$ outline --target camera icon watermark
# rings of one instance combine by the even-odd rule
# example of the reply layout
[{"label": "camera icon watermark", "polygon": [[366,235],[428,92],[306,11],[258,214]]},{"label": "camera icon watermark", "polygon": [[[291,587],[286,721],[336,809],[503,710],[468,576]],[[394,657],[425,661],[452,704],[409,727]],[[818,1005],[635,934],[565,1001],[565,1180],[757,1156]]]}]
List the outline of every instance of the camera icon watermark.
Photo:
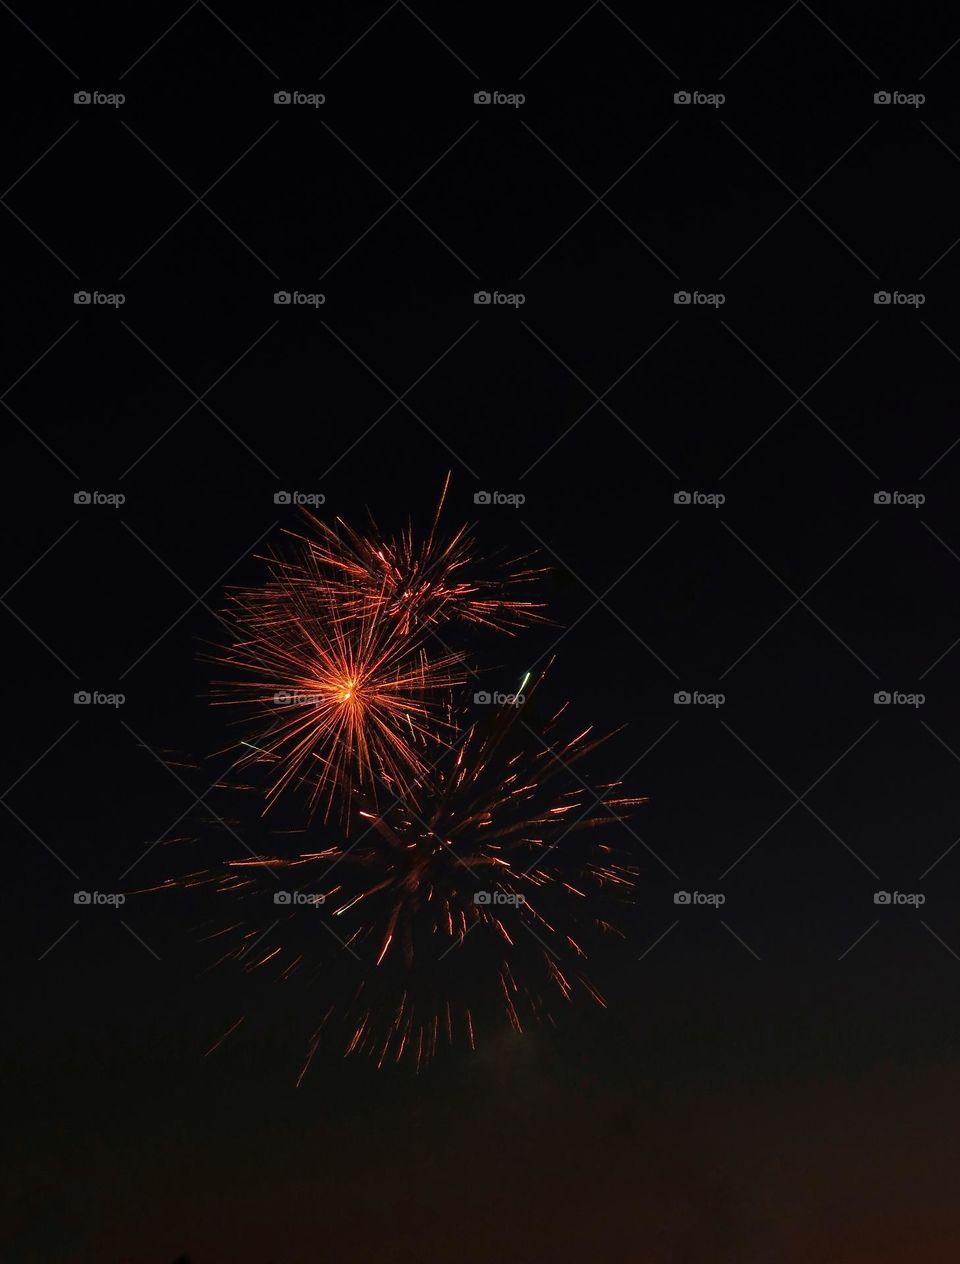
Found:
[{"label": "camera icon watermark", "polygon": [[297,291],[279,291],[274,293],[273,300],[274,305],[285,306],[307,306],[315,308],[325,305],[325,295],[321,293],[308,293]]},{"label": "camera icon watermark", "polygon": [[510,293],[495,291],[491,292],[485,291],[474,292],[473,299],[474,305],[491,306],[510,306],[517,308],[525,304],[526,298],[522,293]]},{"label": "camera icon watermark", "polygon": [[697,105],[718,108],[726,102],[726,96],[721,93],[707,93],[696,91],[679,90],[673,93],[674,104],[681,105]]},{"label": "camera icon watermark", "polygon": [[916,308],[924,305],[926,301],[926,295],[920,292],[878,291],[873,294],[873,305],[886,306],[910,306]]},{"label": "camera icon watermark", "polygon": [[878,506],[900,505],[914,508],[918,508],[926,503],[926,495],[922,493],[908,493],[897,491],[890,492],[885,490],[873,493],[873,503]]},{"label": "camera icon watermark", "polygon": [[521,93],[505,93],[498,91],[479,90],[473,94],[474,105],[505,105],[517,108],[525,103],[527,97]]},{"label": "camera icon watermark", "polygon": [[720,292],[678,291],[673,294],[673,305],[688,306],[709,306],[718,308],[726,303],[726,296]]},{"label": "camera icon watermark", "polygon": [[880,90],[873,93],[873,100],[875,105],[903,105],[917,108],[925,103],[926,99],[925,95],[921,93],[905,93],[898,91],[892,91]]},{"label": "camera icon watermark", "polygon": [[73,903],[77,906],[100,906],[119,907],[125,904],[126,896],[122,893],[109,893],[81,891],[76,891],[73,895]]},{"label": "camera icon watermark", "polygon": [[122,693],[107,693],[99,691],[90,691],[83,690],[74,692],[73,699],[74,705],[89,706],[109,706],[118,708],[126,703],[126,696]]},{"label": "camera icon watermark", "polygon": [[926,903],[926,897],[924,893],[902,893],[898,891],[892,892],[881,890],[873,893],[873,904],[880,906],[902,906],[919,907]]},{"label": "camera icon watermark", "polygon": [[476,705],[522,706],[525,701],[525,695],[521,693],[510,693],[485,691],[481,690],[474,693],[474,701]]},{"label": "camera icon watermark", "polygon": [[680,906],[706,906],[719,907],[726,903],[726,895],[722,893],[706,893],[695,891],[680,890],[673,893],[673,904]]},{"label": "camera icon watermark", "polygon": [[321,93],[306,93],[298,91],[290,91],[280,90],[273,93],[273,103],[280,105],[304,105],[317,108],[325,103],[326,99],[325,95]]},{"label": "camera icon watermark", "polygon": [[474,493],[474,505],[506,505],[517,508],[525,504],[526,498],[525,494],[513,493],[479,491]]},{"label": "camera icon watermark", "polygon": [[707,493],[696,490],[692,491],[681,490],[673,493],[673,504],[680,506],[688,506],[692,505],[718,508],[726,503],[726,495],[722,493]]},{"label": "camera icon watermark", "polygon": [[279,706],[317,706],[323,699],[323,695],[318,693],[290,690],[278,690],[273,693],[273,704]]},{"label": "camera icon watermark", "polygon": [[103,505],[111,507],[118,508],[126,503],[126,495],[122,493],[109,493],[97,491],[78,491],[73,494],[73,504],[80,506],[99,506]]},{"label": "camera icon watermark", "polygon": [[74,105],[103,105],[117,108],[125,103],[127,97],[121,93],[105,93],[98,91],[90,91],[80,90],[73,94]]},{"label": "camera icon watermark", "polygon": [[716,709],[724,705],[727,697],[722,693],[712,693],[682,690],[674,693],[673,698],[674,705],[687,705],[710,706]]},{"label": "camera icon watermark", "polygon": [[124,294],[116,292],[80,291],[74,293],[73,300],[74,305],[83,306],[111,306],[117,308],[125,304],[126,298]]},{"label": "camera icon watermark", "polygon": [[908,706],[917,709],[927,701],[924,693],[912,693],[882,690],[874,692],[873,699],[875,705],[890,706]]},{"label": "camera icon watermark", "polygon": [[280,506],[305,506],[318,507],[324,505],[326,501],[325,493],[310,493],[298,491],[276,491],[273,496],[273,504]]},{"label": "camera icon watermark", "polygon": [[299,891],[280,890],[273,893],[273,904],[280,906],[304,906],[319,907],[325,903],[325,894],[312,894]]},{"label": "camera icon watermark", "polygon": [[526,900],[524,895],[498,891],[481,890],[474,893],[474,904],[481,907],[496,906],[511,906],[515,907],[525,904]]}]

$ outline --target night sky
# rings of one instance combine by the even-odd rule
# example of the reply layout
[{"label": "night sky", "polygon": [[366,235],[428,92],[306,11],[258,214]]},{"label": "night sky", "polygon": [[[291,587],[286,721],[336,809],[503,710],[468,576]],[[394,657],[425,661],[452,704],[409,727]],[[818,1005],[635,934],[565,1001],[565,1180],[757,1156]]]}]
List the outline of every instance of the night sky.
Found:
[{"label": "night sky", "polygon": [[[960,963],[960,620],[960,416],[960,120],[956,108],[958,18],[948,5],[678,5],[206,4],[4,4],[3,331],[5,738],[3,788],[6,1119],[0,1259],[26,1264],[311,1264],[323,1260],[451,1261],[940,1261],[956,1254]],[[226,586],[261,581],[260,554],[300,520],[276,492],[324,495],[323,517],[426,527],[449,471],[446,526],[469,522],[485,555],[540,552],[554,622],[484,649],[496,687],[512,688],[530,666],[556,655],[543,689],[582,726],[618,729],[595,768],[650,799],[617,834],[640,871],[624,941],[599,974],[610,1008],[570,1005],[555,1028],[489,1031],[475,1053],[459,1045],[422,1070],[344,1058],[334,1040],[294,1088],[322,993],[212,965],[190,899],[129,895],[123,908],[74,904],[75,892],[131,892],[185,872],[210,840],[211,789],[233,734],[208,696]],[[124,695],[122,706],[74,704],[79,691]],[[525,497],[523,504],[475,504],[480,491]],[[241,1014],[246,1021],[211,1057],[204,1053]],[[724,903],[676,903],[680,891],[724,897]],[[253,804],[235,814],[240,830],[257,828]],[[275,303],[278,291],[323,299]]]}]

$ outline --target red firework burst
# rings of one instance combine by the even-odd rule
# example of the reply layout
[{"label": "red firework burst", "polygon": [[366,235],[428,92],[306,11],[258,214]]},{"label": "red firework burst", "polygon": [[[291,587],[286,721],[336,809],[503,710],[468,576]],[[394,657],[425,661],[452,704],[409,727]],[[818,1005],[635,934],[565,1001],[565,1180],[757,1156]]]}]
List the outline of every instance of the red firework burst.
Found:
[{"label": "red firework burst", "polygon": [[[242,705],[254,728],[241,763],[265,763],[273,767],[266,800],[269,807],[288,786],[307,783],[311,811],[323,800],[328,814],[336,794],[356,783],[375,795],[378,784],[397,792],[425,771],[420,748],[443,731],[441,702],[465,677],[459,655],[430,656],[422,642],[401,633],[395,622],[369,607],[348,627],[328,615],[333,598],[318,573],[312,583],[288,582],[284,573],[263,590],[234,592],[227,616],[239,634],[233,645],[219,655],[219,662],[236,670],[235,677],[218,685],[227,696],[224,705]],[[349,793],[341,801],[349,806]]]},{"label": "red firework burst", "polygon": [[337,619],[361,617],[374,609],[396,624],[402,634],[408,635],[455,620],[513,634],[518,628],[543,620],[543,604],[516,596],[517,591],[545,575],[546,569],[529,565],[530,557],[523,556],[501,563],[494,577],[479,577],[474,542],[464,525],[446,540],[439,534],[439,521],[449,483],[448,474],[430,530],[422,541],[416,537],[411,523],[396,537],[384,537],[373,523],[367,536],[338,519],[334,527],[308,514],[313,535],[300,537],[301,545],[324,576]]},{"label": "red firework burst", "polygon": [[270,557],[266,583],[232,592],[226,614],[236,636],[215,660],[231,670],[231,679],[220,683],[221,703],[243,707],[250,725],[238,762],[268,767],[267,807],[298,785],[310,808],[297,847],[263,859],[236,857],[192,875],[182,885],[212,887],[247,912],[214,933],[247,971],[271,965],[285,978],[310,970],[324,985],[323,1019],[312,1040],[308,1066],[324,1029],[337,1019],[346,1025],[346,1053],[367,1053],[378,1062],[413,1054],[419,1064],[460,1031],[472,1047],[477,1029],[498,1010],[518,1032],[528,1021],[552,1018],[552,1000],[570,1000],[577,990],[604,1002],[583,968],[593,939],[615,932],[616,911],[631,895],[636,870],[613,847],[593,837],[643,800],[606,783],[593,789],[571,768],[605,741],[586,729],[571,739],[559,738],[563,710],[543,723],[530,713],[531,688],[519,705],[492,708],[481,722],[466,715],[461,691],[469,669],[463,654],[443,646],[437,630],[473,626],[508,633],[543,617],[541,604],[516,598],[517,587],[544,573],[521,558],[490,578],[476,576],[473,544],[464,527],[445,540],[438,529],[446,485],[430,529],[419,541],[411,527],[394,538],[308,518],[308,531],[292,535],[292,555]]},{"label": "red firework burst", "polygon": [[[637,870],[612,845],[592,839],[593,830],[623,821],[623,814],[644,801],[609,784],[592,789],[571,769],[606,740],[586,730],[562,742],[556,735],[564,708],[543,725],[529,722],[529,699],[480,724],[455,723],[450,747],[428,747],[432,767],[402,795],[377,807],[356,787],[352,829],[316,848],[255,859],[239,858],[190,879],[236,896],[252,914],[233,926],[226,957],[240,961],[248,971],[270,964],[284,979],[305,971],[324,984],[328,1004],[321,1028],[314,1033],[306,1070],[325,1028],[335,1022],[345,1030],[345,1052],[370,1054],[379,1064],[410,1054],[419,1065],[459,1035],[473,1047],[478,1029],[500,1011],[518,1033],[527,1022],[552,1020],[552,1000],[570,1001],[577,990],[603,1005],[603,997],[586,973],[586,960],[599,936],[617,935],[616,912],[632,895]],[[276,904],[278,883],[284,900]]]}]

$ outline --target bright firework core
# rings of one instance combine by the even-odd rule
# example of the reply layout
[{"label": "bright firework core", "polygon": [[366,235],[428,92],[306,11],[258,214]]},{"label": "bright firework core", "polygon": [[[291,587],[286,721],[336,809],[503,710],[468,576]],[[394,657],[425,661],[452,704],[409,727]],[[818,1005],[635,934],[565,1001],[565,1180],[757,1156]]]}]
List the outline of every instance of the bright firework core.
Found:
[{"label": "bright firework core", "polygon": [[[592,946],[616,931],[616,911],[632,896],[636,869],[612,844],[593,842],[596,827],[623,826],[623,813],[644,801],[603,782],[595,790],[571,767],[602,744],[588,726],[573,737],[559,735],[566,707],[547,717],[530,705],[544,672],[527,673],[507,705],[471,706],[475,674],[459,644],[469,627],[513,635],[518,627],[544,621],[539,603],[515,600],[512,591],[543,572],[523,567],[494,580],[473,575],[472,545],[462,529],[445,541],[438,533],[439,508],[426,539],[419,544],[411,530],[387,539],[308,517],[309,534],[293,535],[293,556],[268,558],[269,578],[262,586],[233,591],[226,614],[235,638],[216,658],[232,675],[219,684],[220,704],[241,708],[247,729],[237,763],[266,771],[265,804],[305,802],[307,818],[296,844],[286,832],[278,855],[234,858],[223,868],[193,875],[193,882],[239,898],[255,913],[214,934],[247,971],[271,964],[285,979],[304,970],[327,979],[326,1022],[347,1023],[347,1053],[366,1052],[379,1062],[413,1052],[418,1064],[461,1035],[473,1046],[477,1024],[500,1012],[519,1033],[529,1021],[553,1021],[551,1001],[585,993],[602,1005],[604,999],[583,970]],[[281,873],[287,898],[266,900]]]}]

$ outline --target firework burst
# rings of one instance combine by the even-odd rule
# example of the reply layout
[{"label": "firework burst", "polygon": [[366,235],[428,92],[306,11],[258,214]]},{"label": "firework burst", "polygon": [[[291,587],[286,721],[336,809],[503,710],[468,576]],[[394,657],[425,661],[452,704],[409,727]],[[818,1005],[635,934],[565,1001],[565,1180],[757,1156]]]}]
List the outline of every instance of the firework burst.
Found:
[{"label": "firework burst", "polygon": [[482,565],[475,557],[475,544],[464,525],[446,540],[440,535],[439,522],[449,482],[448,475],[429,531],[423,540],[417,539],[411,523],[396,537],[384,537],[372,522],[370,534],[364,535],[338,519],[333,526],[308,514],[312,535],[299,537],[302,548],[325,579],[334,617],[341,620],[364,617],[372,608],[394,623],[405,636],[455,620],[511,634],[530,623],[545,621],[543,604],[519,597],[517,593],[545,575],[546,569],[529,565],[529,557],[514,558],[499,565],[495,577],[479,577],[476,572]]},{"label": "firework burst", "polygon": [[[307,1066],[327,1026],[345,1030],[345,1053],[371,1055],[379,1064],[410,1054],[418,1065],[434,1056],[441,1043],[462,1040],[473,1047],[479,1030],[501,1014],[518,1033],[530,1022],[551,1021],[556,1002],[571,1000],[578,991],[603,1005],[603,997],[586,972],[587,957],[602,936],[617,935],[616,914],[632,897],[637,870],[613,846],[593,836],[645,800],[624,795],[616,784],[591,788],[573,769],[605,740],[586,730],[567,740],[559,737],[565,707],[545,722],[530,721],[530,690],[526,701],[481,724],[456,722],[450,745],[429,749],[434,765],[401,796],[376,808],[357,787],[352,792],[359,805],[352,833],[311,849],[312,826],[301,836],[299,851],[262,858],[234,858],[219,870],[193,875],[192,882],[212,885],[258,913],[234,924],[225,955],[252,971],[267,965],[285,979],[304,972],[323,990],[329,1002],[320,1028],[314,1033]],[[286,903],[273,902],[280,883]]]},{"label": "firework burst", "polygon": [[218,661],[236,672],[229,681],[217,682],[223,704],[242,706],[251,736],[243,741],[242,764],[263,763],[271,768],[271,780],[265,797],[268,808],[290,785],[306,785],[311,812],[322,803],[327,816],[338,792],[347,789],[340,802],[351,805],[350,787],[355,783],[375,796],[378,786],[401,792],[425,771],[421,748],[443,731],[442,706],[452,688],[465,680],[461,657],[450,654],[433,657],[419,639],[406,636],[376,607],[366,608],[348,628],[327,614],[331,597],[318,577],[313,584],[288,583],[283,574],[263,590],[234,592],[227,616],[238,635],[232,646],[218,656]]},{"label": "firework burst", "polygon": [[226,615],[234,640],[214,657],[231,678],[218,683],[219,702],[242,708],[246,733],[237,763],[267,769],[266,804],[307,802],[306,822],[293,834],[272,834],[267,856],[234,856],[183,881],[229,898],[231,919],[211,934],[246,971],[269,967],[285,979],[309,974],[323,999],[306,1066],[328,1027],[345,1031],[344,1051],[371,1055],[379,1064],[411,1054],[419,1064],[460,1036],[473,1047],[478,1028],[504,1016],[517,1032],[533,1021],[552,1021],[555,1005],[581,992],[604,1004],[584,966],[595,945],[616,931],[617,912],[631,897],[637,871],[599,832],[645,800],[625,795],[617,784],[590,785],[575,768],[605,740],[588,729],[564,738],[565,707],[544,719],[530,705],[543,676],[512,705],[492,707],[479,722],[463,705],[467,674],[475,675],[464,654],[443,644],[471,627],[509,634],[544,617],[541,605],[515,594],[543,572],[520,558],[489,578],[477,575],[473,543],[464,528],[444,539],[438,525],[447,485],[423,540],[410,527],[393,538],[311,518],[286,557],[270,556],[267,582],[231,592]]}]

